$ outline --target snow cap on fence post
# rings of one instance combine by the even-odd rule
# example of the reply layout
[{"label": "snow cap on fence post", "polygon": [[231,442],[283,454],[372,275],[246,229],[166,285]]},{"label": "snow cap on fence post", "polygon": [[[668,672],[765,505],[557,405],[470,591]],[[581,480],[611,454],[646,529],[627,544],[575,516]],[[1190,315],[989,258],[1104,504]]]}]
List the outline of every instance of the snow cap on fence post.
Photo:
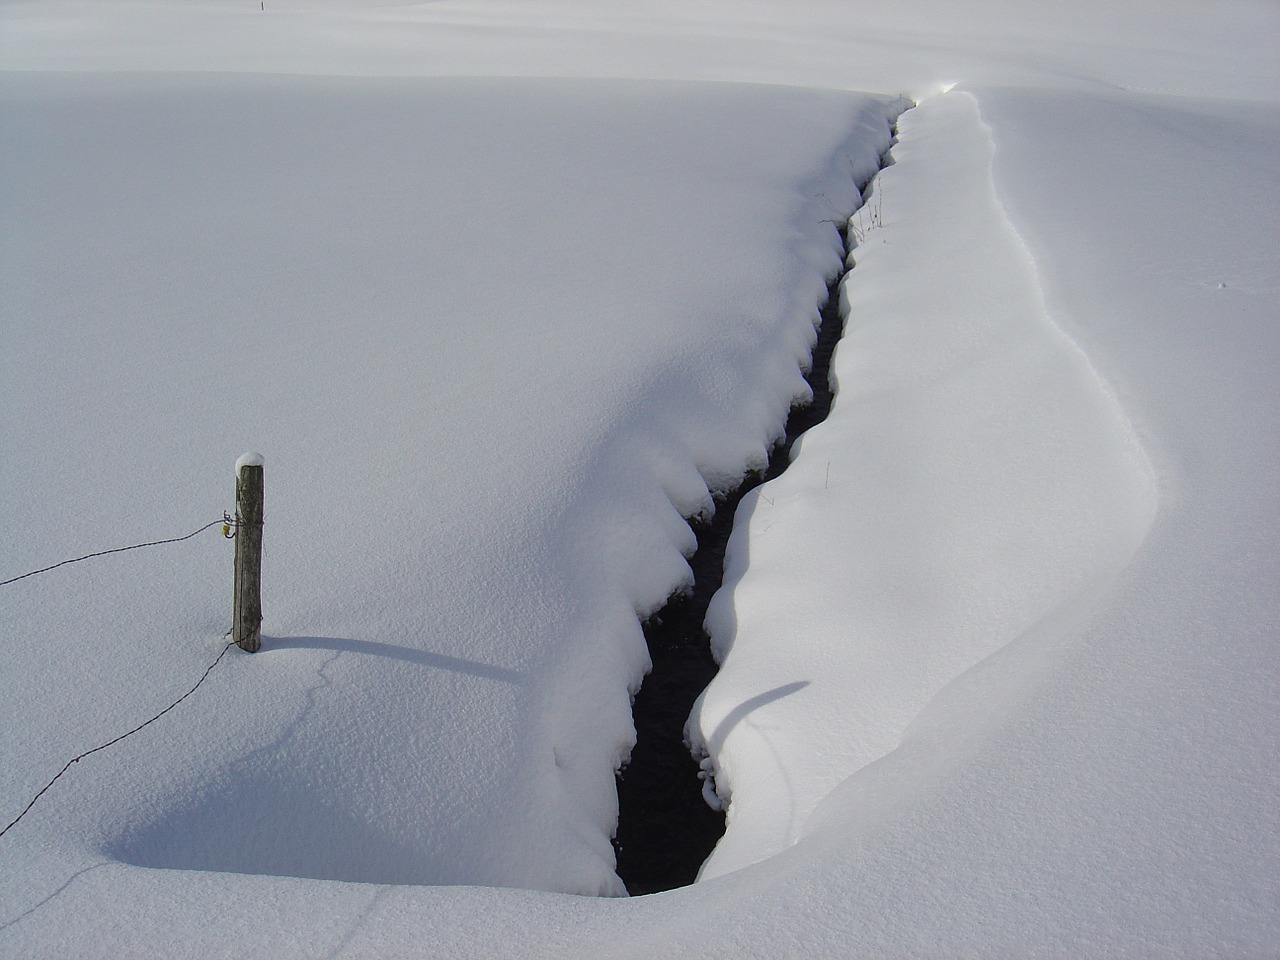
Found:
[{"label": "snow cap on fence post", "polygon": [[264,506],[264,471],[265,459],[260,453],[245,453],[236,461],[236,506],[233,615],[233,641],[247,652],[255,652],[260,648],[261,604],[261,561]]}]

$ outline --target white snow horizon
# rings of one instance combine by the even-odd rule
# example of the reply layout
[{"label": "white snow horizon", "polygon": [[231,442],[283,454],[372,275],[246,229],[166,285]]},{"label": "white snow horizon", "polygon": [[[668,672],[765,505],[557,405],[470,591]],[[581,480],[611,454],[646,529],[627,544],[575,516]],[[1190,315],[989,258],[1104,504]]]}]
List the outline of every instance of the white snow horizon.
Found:
[{"label": "white snow horizon", "polygon": [[[1280,934],[1278,487],[1280,10],[1265,0],[1012,4],[640,0],[616,9],[584,0],[7,2],[0,4],[0,395],[4,424],[2,581],[88,551],[185,534],[229,509],[235,459],[251,449],[266,461],[263,651],[228,655],[171,715],[69,769],[0,840],[0,957],[516,957],[1273,956]],[[230,611],[230,550],[215,530],[181,543],[97,558],[0,587],[6,641],[0,807],[8,824],[69,759],[138,725],[190,688],[222,649]],[[649,665],[639,622],[689,580],[690,518],[763,461],[804,385],[819,303],[842,257],[833,219],[854,225],[832,415],[797,443],[789,471],[743,500],[707,625],[721,670],[689,717],[690,746],[709,758],[728,831],[691,887],[628,899],[614,869],[615,771],[634,743],[629,701]],[[856,191],[892,147],[867,207]]]}]

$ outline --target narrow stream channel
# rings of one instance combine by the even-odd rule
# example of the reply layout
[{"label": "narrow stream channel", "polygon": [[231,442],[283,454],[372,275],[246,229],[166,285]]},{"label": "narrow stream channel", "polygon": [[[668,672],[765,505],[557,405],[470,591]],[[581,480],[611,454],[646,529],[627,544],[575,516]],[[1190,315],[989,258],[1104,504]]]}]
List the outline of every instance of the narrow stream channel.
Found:
[{"label": "narrow stream channel", "polygon": [[[738,504],[747,492],[784,472],[790,464],[791,448],[798,437],[828,416],[833,397],[829,374],[831,359],[845,327],[839,309],[839,288],[847,269],[829,281],[810,372],[806,378],[813,392],[812,402],[791,409],[783,438],[772,450],[766,471],[749,474],[738,488],[717,502],[713,520],[694,524],[698,548],[690,560],[695,583],[690,593],[675,596],[643,626],[653,665],[635,699],[633,710],[637,741],[629,761],[618,775],[619,821],[614,841],[618,873],[631,896],[649,894],[691,884],[725,830],[724,813],[710,809],[703,799],[699,768],[684,741],[684,727],[695,700],[717,672],[703,624],[711,597],[722,586],[725,551]],[[848,228],[838,227],[847,264]],[[881,168],[891,162],[886,151]]]}]

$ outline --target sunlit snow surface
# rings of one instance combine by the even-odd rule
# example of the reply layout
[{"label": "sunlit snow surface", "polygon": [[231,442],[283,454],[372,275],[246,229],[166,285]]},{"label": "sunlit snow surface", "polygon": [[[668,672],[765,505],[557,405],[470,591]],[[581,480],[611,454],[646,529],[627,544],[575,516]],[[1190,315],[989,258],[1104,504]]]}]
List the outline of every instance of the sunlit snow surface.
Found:
[{"label": "sunlit snow surface", "polygon": [[[73,767],[0,842],[0,956],[530,956],[1265,955],[1280,941],[1277,751],[1277,302],[1278,15],[1271,4],[1060,4],[634,3],[546,3],[0,4],[0,297],[6,538],[0,580],[95,549],[185,534],[230,508],[236,455],[260,449],[268,462],[263,652],[226,658],[192,699],[138,735]],[[564,895],[619,892],[612,864],[613,768],[629,747],[628,697],[647,661],[637,621],[686,577],[687,515],[763,455],[795,397],[825,279],[839,266],[832,220],[857,205],[852,179],[874,170],[899,94],[920,98],[858,227],[833,416],[800,443],[792,471],[746,500],[709,625],[724,666],[689,725],[715,762],[730,829],[693,888],[630,901]],[[214,531],[184,543],[104,557],[1,588],[4,823],[71,757],[140,723],[187,690],[221,649],[230,613],[230,548]]]}]

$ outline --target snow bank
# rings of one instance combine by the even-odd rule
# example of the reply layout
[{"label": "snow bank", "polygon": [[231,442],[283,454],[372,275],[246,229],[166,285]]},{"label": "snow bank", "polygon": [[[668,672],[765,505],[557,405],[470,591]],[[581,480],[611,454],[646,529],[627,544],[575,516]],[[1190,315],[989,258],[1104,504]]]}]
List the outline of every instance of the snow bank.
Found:
[{"label": "snow bank", "polygon": [[[897,161],[875,183],[888,202],[889,221],[868,227],[847,284],[851,318],[833,366],[841,388],[832,416],[804,437],[802,450],[787,474],[743,503],[726,563],[730,576],[707,616],[715,650],[724,664],[697,715],[699,738],[717,758],[721,791],[733,793],[728,835],[704,869],[711,877],[773,855],[800,838],[814,809],[847,777],[897,748],[909,726],[944,689],[1001,649],[1076,614],[1078,606],[1114,580],[1142,541],[1157,501],[1152,472],[1123,412],[1081,352],[1046,315],[1036,271],[995,196],[990,178],[991,144],[969,95],[954,93],[927,102],[903,118]],[[976,716],[959,727],[967,738],[981,725]]]},{"label": "snow bank", "polygon": [[[1276,276],[1277,10],[1271,2],[882,4],[553,0],[225,4],[18,2],[0,5],[3,370],[6,566],[21,572],[84,550],[186,530],[230,504],[230,458],[252,443],[272,457],[266,541],[264,652],[226,660],[178,714],[76,767],[0,845],[0,953],[7,956],[437,956],[446,957],[1270,955],[1279,939],[1276,662]],[[794,395],[823,276],[835,266],[829,218],[851,207],[847,158],[869,164],[883,109],[865,97],[691,82],[729,80],[919,95],[845,296],[852,312],[833,421],[801,444],[796,472],[760,494],[735,543],[737,566],[713,621],[727,668],[699,715],[733,819],[702,883],[635,901],[550,893],[617,891],[608,866],[612,765],[627,747],[626,693],[645,665],[636,619],[685,576],[686,514],[761,453]],[[212,539],[105,558],[23,581],[5,594],[1,798],[14,809],[75,753],[134,724],[185,689],[220,651],[230,556]]]},{"label": "snow bank", "polygon": [[1274,894],[1280,855],[1276,760],[1275,550],[1262,533],[1276,525],[1278,432],[1271,426],[1280,356],[1271,337],[1278,278],[1264,254],[1277,219],[1274,157],[1280,138],[1276,108],[1129,94],[959,89],[904,116],[897,164],[881,175],[884,226],[868,231],[847,285],[851,327],[835,359],[842,389],[830,419],[807,436],[793,469],[752,496],[732,545],[732,577],[709,619],[726,662],[696,718],[731,801],[729,832],[703,871],[707,890],[747,891],[768,876],[771,906],[733,914],[736,944],[766,937],[789,909],[824,931],[805,936],[813,955],[881,954],[932,955],[1267,955],[1275,939]]},{"label": "snow bank", "polygon": [[[8,74],[4,80],[5,259],[7,487],[41,490],[41,497],[8,500],[6,567],[27,570],[104,543],[151,540],[227,509],[226,467],[248,439],[272,455],[265,528],[263,653],[230,662],[168,721],[77,767],[8,838],[10,851],[65,844],[64,868],[109,859],[150,867],[391,883],[508,885],[596,894],[622,891],[613,870],[614,772],[633,740],[628,698],[647,666],[639,622],[687,578],[692,535],[682,519],[764,457],[792,402],[807,391],[801,374],[826,280],[840,265],[833,216],[855,204],[854,175],[871,171],[888,140],[892,97],[721,85],[234,76]],[[68,757],[135,725],[192,683],[216,653],[229,611],[230,552],[215,538],[108,558],[12,585],[4,608],[9,635],[40,639],[14,648],[6,676],[4,808],[18,810]],[[13,870],[10,897],[35,882],[26,870]]]}]

